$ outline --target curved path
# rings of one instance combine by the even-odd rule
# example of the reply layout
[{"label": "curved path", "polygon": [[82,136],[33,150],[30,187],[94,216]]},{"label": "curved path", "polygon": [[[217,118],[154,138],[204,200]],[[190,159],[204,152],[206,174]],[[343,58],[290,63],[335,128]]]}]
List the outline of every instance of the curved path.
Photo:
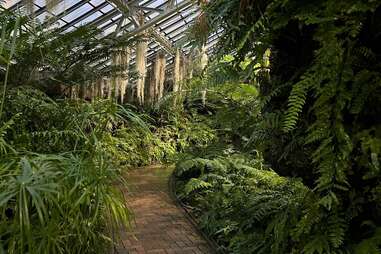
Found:
[{"label": "curved path", "polygon": [[173,168],[161,166],[151,166],[130,171],[126,176],[129,188],[124,190],[129,208],[133,211],[135,219],[133,225],[132,232],[119,232],[121,240],[115,253],[124,254],[134,254],[157,253],[168,254],[177,253],[181,254],[194,253],[214,253],[205,240],[199,234],[195,228],[187,218],[183,210],[170,198],[168,186],[168,180]]}]

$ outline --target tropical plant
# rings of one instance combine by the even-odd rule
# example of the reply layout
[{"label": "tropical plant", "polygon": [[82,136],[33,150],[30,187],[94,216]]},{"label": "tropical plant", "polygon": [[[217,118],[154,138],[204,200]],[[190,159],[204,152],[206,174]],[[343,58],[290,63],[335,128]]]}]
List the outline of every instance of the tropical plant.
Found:
[{"label": "tropical plant", "polygon": [[[46,23],[39,24],[26,17],[1,9],[0,18],[1,41],[0,46],[0,80],[3,87],[0,114],[0,253],[104,253],[117,240],[112,237],[117,229],[129,226],[130,214],[119,186],[125,185],[119,166],[124,163],[129,166],[141,165],[168,160],[191,144],[204,147],[214,136],[214,132],[206,125],[198,125],[190,115],[179,114],[169,120],[167,124],[156,128],[149,123],[156,121],[129,105],[119,105],[109,100],[98,99],[89,103],[79,100],[56,100],[62,95],[61,86],[83,85],[97,78],[110,75],[120,67],[98,69],[96,64],[108,59],[112,51],[132,42],[127,40],[122,41],[99,37],[99,30],[86,26],[66,33],[48,27]],[[51,8],[56,1],[50,1],[47,8]]]},{"label": "tropical plant", "polygon": [[178,195],[197,216],[201,227],[212,237],[229,253],[288,253],[295,250],[298,243],[291,240],[290,235],[295,229],[303,208],[306,195],[311,192],[300,181],[287,179],[279,176],[274,172],[265,167],[260,157],[254,158],[238,154],[234,154],[227,157],[215,157],[210,159],[198,158],[189,159],[178,163],[175,172]]},{"label": "tropical plant", "polygon": [[[0,216],[2,223],[0,223],[0,246],[9,253],[102,253],[105,247],[113,243],[108,232],[117,227],[129,225],[130,215],[123,198],[113,186],[120,177],[116,170],[110,167],[110,163],[100,154],[85,159],[74,155],[36,155],[32,154],[27,156],[16,156],[12,159],[8,158],[2,160],[0,174]],[[104,227],[107,221],[108,226]]]},{"label": "tropical plant", "polygon": [[[235,57],[236,66],[247,58],[252,59],[251,79],[260,82],[261,120],[251,127],[254,131],[247,144],[263,150],[266,162],[270,163],[273,169],[283,175],[303,177],[304,182],[311,187],[319,200],[312,203],[303,210],[303,219],[299,220],[298,230],[289,235],[300,242],[295,248],[297,253],[378,253],[380,248],[379,233],[381,209],[373,194],[379,192],[381,175],[379,170],[380,158],[380,123],[379,119],[380,89],[380,19],[380,1],[309,1],[267,0],[259,1],[237,0],[230,1],[224,0],[204,3],[204,19],[209,27],[203,31],[211,32],[223,30],[219,46],[221,55],[232,53]],[[270,49],[270,71],[265,69],[258,71],[254,66],[261,63]]]},{"label": "tropical plant", "polygon": [[65,102],[54,102],[43,93],[34,89],[25,87],[21,89],[10,89],[5,106],[4,123],[1,130],[0,183],[0,242],[1,250],[14,253],[101,253],[116,240],[110,237],[116,228],[129,226],[130,214],[123,197],[118,189],[117,184],[123,182],[119,171],[114,166],[109,154],[104,152],[102,142],[104,136],[115,126],[126,121],[135,121],[133,111],[126,117],[127,109],[121,109],[109,102],[96,102],[92,104],[84,104]]}]

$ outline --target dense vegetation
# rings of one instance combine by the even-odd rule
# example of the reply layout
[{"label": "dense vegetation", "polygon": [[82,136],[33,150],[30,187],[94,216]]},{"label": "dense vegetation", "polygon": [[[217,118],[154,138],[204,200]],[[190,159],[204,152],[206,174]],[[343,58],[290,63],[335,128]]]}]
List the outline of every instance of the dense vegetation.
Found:
[{"label": "dense vegetation", "polygon": [[[60,99],[63,95],[60,87],[63,83],[66,87],[82,85],[93,79],[95,75],[111,75],[114,70],[105,68],[103,73],[91,67],[89,63],[109,56],[111,51],[122,44],[118,42],[94,38],[95,29],[88,27],[63,34],[53,29],[44,31],[28,19],[2,10],[0,17],[2,37],[0,48],[0,73],[2,89],[0,137],[0,253],[105,253],[116,240],[115,230],[129,227],[131,215],[123,196],[118,187],[125,185],[122,169],[159,162],[171,161],[176,153],[189,145],[202,146],[214,137],[214,132],[205,125],[200,125],[189,115],[174,111],[170,114],[164,109],[168,106],[163,102],[162,108],[151,109],[153,117],[139,111],[132,105],[119,105],[109,100],[99,99],[89,102],[80,100]],[[73,48],[80,49],[80,54],[73,52]]]},{"label": "dense vegetation", "polygon": [[[272,217],[278,210],[268,209],[278,193],[269,186],[266,195],[256,191],[250,194],[256,212],[264,210],[259,223],[253,214],[229,213],[220,226],[221,220],[216,220],[215,230],[208,225],[208,232],[219,235],[227,227],[234,228],[233,234],[225,237],[230,251],[237,253],[380,253],[381,239],[381,196],[380,151],[381,146],[380,107],[381,98],[380,49],[381,6],[379,1],[282,1],[268,1],[223,0],[210,2],[204,5],[204,12],[195,29],[195,38],[202,42],[208,33],[224,28],[220,45],[220,57],[231,52],[235,58],[231,68],[241,74],[242,80],[259,86],[260,94],[258,99],[261,106],[257,122],[246,126],[253,131],[245,146],[260,150],[263,154],[265,163],[281,176],[300,177],[309,189],[298,202],[299,209],[286,209],[276,217]],[[224,203],[213,202],[218,195],[224,195],[223,185],[210,178],[208,174],[217,172],[228,184],[231,171],[236,174],[236,166],[224,163],[224,168],[213,165],[204,172],[193,175],[197,180],[190,180],[185,186],[185,192],[194,181],[203,180],[203,189],[195,195],[191,202],[198,200],[204,211],[203,216],[221,216],[221,208],[234,210],[236,206],[234,192],[222,197]],[[291,194],[290,203],[298,199],[298,193]],[[248,238],[252,248],[246,250]],[[242,69],[242,62],[248,62],[246,68]],[[288,197],[288,190],[280,196]],[[251,203],[243,201],[241,205],[245,206]],[[202,202],[211,202],[211,207]],[[216,187],[218,192],[210,194]],[[262,64],[268,60],[269,66]],[[196,165],[199,170],[204,166]],[[259,198],[262,203],[256,203]]]},{"label": "dense vegetation", "polygon": [[55,101],[37,88],[46,89],[48,85],[59,86],[66,78],[72,80],[70,84],[83,82],[84,76],[75,74],[91,55],[94,57],[100,54],[83,50],[83,55],[77,56],[70,52],[73,46],[85,48],[92,33],[91,29],[60,35],[55,30],[42,32],[42,27],[36,28],[30,19],[1,10],[0,20],[1,28],[0,62],[1,68],[2,98],[0,112],[1,124],[0,217],[0,251],[10,253],[99,253],[112,242],[110,233],[113,227],[128,227],[130,215],[122,196],[113,185],[122,179],[103,146],[103,139],[116,124],[124,125],[128,122],[136,121],[127,110],[108,102],[99,101],[89,104],[67,101]]},{"label": "dense vegetation", "polygon": [[198,218],[201,228],[216,239],[223,249],[230,253],[290,253],[293,247],[288,244],[288,239],[292,229],[291,225],[297,220],[300,212],[304,207],[303,200],[310,191],[298,180],[283,178],[264,166],[260,157],[254,158],[237,154],[218,156],[207,159],[203,158],[188,159],[179,163],[176,168],[175,175],[178,180],[178,188],[182,190],[178,195],[189,205],[196,208],[193,211]]},{"label": "dense vegetation", "polygon": [[[174,115],[159,127],[153,127],[154,122],[145,116],[135,112],[129,107],[119,106],[107,100],[101,100],[90,103],[69,100],[55,101],[35,88],[22,87],[8,90],[4,108],[3,124],[1,130],[0,209],[1,213],[0,234],[0,246],[12,253],[22,253],[26,251],[33,253],[100,253],[116,239],[110,239],[114,229],[129,226],[130,213],[118,187],[125,184],[122,175],[122,169],[154,163],[171,161],[176,153],[186,148],[190,144],[201,147],[214,137],[213,131],[206,126],[197,126],[188,116]],[[162,122],[167,118],[161,117]]]},{"label": "dense vegetation", "polygon": [[203,12],[192,29],[191,38],[195,44],[203,44],[210,33],[221,31],[218,53],[205,70],[196,70],[194,77],[183,84],[185,92],[166,96],[156,105],[141,107],[122,105],[110,100],[98,99],[91,101],[64,99],[63,92],[73,86],[82,86],[99,77],[112,76],[119,67],[103,68],[101,72],[90,64],[107,58],[119,47],[130,45],[135,41],[100,39],[93,36],[100,31],[86,26],[63,34],[58,30],[46,28],[45,24],[35,24],[28,18],[0,10],[0,82],[2,87],[0,113],[0,253],[104,253],[114,240],[112,234],[116,228],[129,226],[130,213],[118,186],[124,185],[123,171],[128,168],[157,163],[176,163],[174,174],[177,195],[197,217],[200,227],[228,253],[345,253],[366,254],[381,253],[381,177],[380,168],[381,134],[380,110],[381,96],[381,2],[374,0],[313,0],[307,1],[285,0],[216,0],[201,1]]}]

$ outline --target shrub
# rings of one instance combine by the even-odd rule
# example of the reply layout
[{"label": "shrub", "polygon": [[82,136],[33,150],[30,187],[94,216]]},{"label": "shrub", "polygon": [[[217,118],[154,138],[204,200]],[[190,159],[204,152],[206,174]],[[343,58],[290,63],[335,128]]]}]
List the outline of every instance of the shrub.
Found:
[{"label": "shrub", "polygon": [[117,116],[118,108],[109,102],[97,102],[93,104],[82,104],[75,102],[54,102],[43,93],[33,89],[12,90],[8,95],[4,118],[7,118],[1,129],[0,181],[0,252],[15,253],[101,253],[115,241],[110,238],[112,230],[129,225],[130,215],[121,192],[117,188],[117,184],[122,181],[120,170],[116,170],[110,156],[102,150],[103,137],[124,120]]},{"label": "shrub", "polygon": [[306,199],[312,192],[298,180],[281,177],[271,170],[263,166],[261,158],[249,159],[249,157],[235,154],[225,158],[219,157],[212,159],[195,158],[179,162],[174,173],[177,180],[177,193],[180,198],[193,208],[193,212],[197,215],[201,228],[214,238],[230,253],[289,253],[297,249],[298,243],[292,236],[302,215]]}]

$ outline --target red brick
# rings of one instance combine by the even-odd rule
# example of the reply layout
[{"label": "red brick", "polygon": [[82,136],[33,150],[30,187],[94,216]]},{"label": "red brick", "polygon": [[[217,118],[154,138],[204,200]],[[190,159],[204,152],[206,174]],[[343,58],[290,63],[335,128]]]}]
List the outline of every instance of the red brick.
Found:
[{"label": "red brick", "polygon": [[[177,253],[181,254],[192,253],[200,253],[207,254],[215,252],[209,248],[207,243],[198,233],[193,226],[187,219],[184,213],[171,199],[168,193],[167,183],[168,179],[165,177],[156,176],[150,169],[142,169],[135,170],[130,172],[128,176],[130,187],[128,192],[126,188],[121,188],[126,196],[127,206],[134,212],[135,216],[132,232],[124,232],[122,228],[119,232],[121,239],[118,249],[125,245],[127,253],[143,254],[153,253],[172,254]],[[156,171],[161,169],[152,169]]]}]

